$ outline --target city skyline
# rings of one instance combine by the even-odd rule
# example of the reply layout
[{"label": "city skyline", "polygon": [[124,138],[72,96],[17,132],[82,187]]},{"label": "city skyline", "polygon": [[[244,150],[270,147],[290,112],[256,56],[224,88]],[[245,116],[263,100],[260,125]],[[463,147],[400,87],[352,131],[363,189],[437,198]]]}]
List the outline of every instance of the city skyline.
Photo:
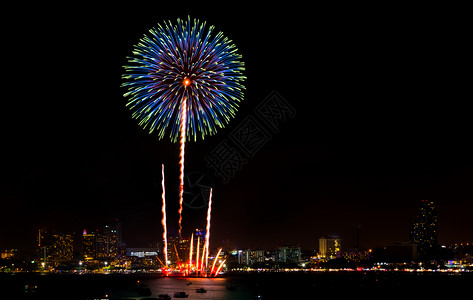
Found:
[{"label": "city skyline", "polygon": [[8,273],[15,272],[28,272],[55,273],[59,272],[104,273],[159,273],[164,276],[192,276],[211,277],[219,275],[220,270],[233,272],[250,271],[257,269],[268,271],[282,270],[287,272],[292,270],[319,271],[341,270],[346,271],[377,270],[381,267],[397,271],[401,265],[403,271],[410,271],[416,268],[423,270],[449,272],[469,272],[472,265],[471,254],[473,243],[438,244],[437,227],[437,207],[434,201],[421,200],[416,215],[409,222],[409,242],[402,241],[370,249],[360,247],[359,225],[353,226],[352,244],[333,234],[321,236],[318,240],[318,248],[299,244],[279,244],[269,248],[258,248],[240,247],[228,240],[214,242],[207,247],[207,232],[203,229],[197,229],[188,237],[177,234],[168,234],[165,242],[149,243],[140,247],[127,245],[122,236],[122,223],[118,219],[93,231],[82,230],[82,234],[61,232],[57,230],[44,227],[38,229],[33,252],[27,252],[16,249],[0,249],[1,257],[0,271]]},{"label": "city skyline", "polygon": [[[354,224],[351,237],[346,236],[342,239],[337,233],[328,233],[315,239],[315,246],[311,244],[307,245],[300,242],[290,243],[275,241],[270,247],[253,247],[249,245],[239,247],[238,241],[232,240],[228,237],[223,240],[211,240],[210,249],[222,248],[228,251],[238,249],[273,249],[286,245],[297,246],[301,249],[318,251],[323,256],[338,258],[342,250],[378,248],[397,244],[408,243],[412,245],[417,245],[419,256],[424,258],[435,252],[437,248],[445,244],[438,244],[437,206],[433,201],[421,200],[418,204],[417,213],[410,218],[408,226],[409,230],[406,234],[406,238],[386,244],[378,244],[373,247],[364,247],[360,242],[360,224]],[[68,237],[72,246],[72,240],[82,239],[82,243],[79,247],[84,254],[84,259],[106,258],[109,253],[120,253],[120,249],[133,248],[154,247],[162,251],[163,244],[162,236],[151,239],[139,244],[128,244],[122,233],[122,222],[116,218],[113,222],[103,223],[95,229],[90,230],[90,226],[86,226],[79,230],[73,230],[63,231],[58,228],[39,227],[34,242],[30,241],[29,248],[20,249],[21,252],[30,253],[43,248],[44,244],[61,237]],[[168,233],[167,237],[169,241],[168,252],[174,253],[173,244],[187,244],[191,236],[183,236],[180,242],[178,233]],[[196,239],[205,236],[205,229],[196,229],[192,233]],[[455,244],[469,243],[473,241],[455,241]]]},{"label": "city skyline", "polygon": [[[8,86],[19,93],[6,100],[2,140],[5,150],[0,195],[3,216],[1,220],[0,249],[27,248],[40,226],[45,226],[68,232],[97,227],[118,218],[123,222],[123,239],[133,246],[161,237],[160,193],[161,163],[166,165],[169,229],[177,233],[178,147],[144,132],[128,114],[120,87],[121,67],[143,33],[161,21],[191,16],[209,21],[237,44],[246,64],[247,89],[237,117],[224,129],[200,143],[189,143],[186,172],[205,175],[205,185],[214,187],[211,243],[231,238],[243,248],[269,248],[279,244],[317,245],[320,237],[336,233],[350,245],[354,226],[359,225],[359,247],[371,248],[409,240],[409,220],[415,217],[420,200],[431,200],[438,204],[438,243],[471,242],[472,193],[470,187],[473,171],[471,136],[472,122],[464,101],[468,85],[461,72],[468,65],[461,19],[449,24],[424,14],[424,10],[402,11],[403,20],[396,11],[375,14],[340,9],[319,13],[299,8],[237,9],[224,16],[192,5],[178,12],[170,6],[160,10],[119,7],[114,14],[106,8],[84,6],[55,15],[53,7],[41,6],[13,12],[16,22],[3,37],[6,44],[15,46],[7,56]],[[231,173],[223,176],[210,163],[223,141],[234,146],[243,133],[242,129],[259,131],[253,148],[238,148],[243,158]],[[183,231],[186,236],[196,228],[203,228],[204,204],[190,201],[202,188],[195,184],[185,196]],[[271,95],[288,109],[285,114],[280,111],[273,124],[265,123],[261,113]],[[25,72],[34,72],[33,80],[28,77]]]}]

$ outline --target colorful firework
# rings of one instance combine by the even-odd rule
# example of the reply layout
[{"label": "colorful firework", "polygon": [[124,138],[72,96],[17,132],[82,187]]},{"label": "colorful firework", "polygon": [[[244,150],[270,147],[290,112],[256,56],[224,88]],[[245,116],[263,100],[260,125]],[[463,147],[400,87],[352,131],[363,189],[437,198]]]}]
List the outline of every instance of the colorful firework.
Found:
[{"label": "colorful firework", "polygon": [[[191,235],[189,249],[189,258],[187,261],[181,260],[176,244],[173,242],[175,261],[172,257],[173,262],[168,268],[167,239],[166,212],[164,172],[164,165],[162,165],[162,213],[163,215],[162,220],[164,245],[163,249],[164,263],[158,258],[163,268],[163,273],[169,276],[175,275],[182,276],[194,275],[206,277],[217,276],[222,266],[222,263],[215,271],[216,264],[222,250],[220,248],[210,269],[209,266],[209,250],[211,215],[213,188],[210,189],[206,223],[206,229],[202,244],[202,250],[200,244],[201,237],[196,234],[197,244],[194,250],[194,233]],[[195,265],[193,261],[194,252],[195,252]],[[183,240],[179,239],[180,244]]]},{"label": "colorful firework", "polygon": [[[243,100],[244,80],[244,64],[234,44],[220,32],[214,33],[215,27],[211,26],[207,28],[206,23],[195,19],[191,21],[190,16],[187,21],[178,19],[176,24],[165,22],[150,30],[134,48],[133,57],[128,57],[128,65],[124,66],[125,72],[122,76],[125,82],[121,85],[126,88],[127,107],[132,111],[133,118],[139,120],[139,124],[152,133],[156,131],[160,140],[168,134],[172,142],[180,142],[179,238],[182,240],[182,210],[184,186],[185,143],[189,140],[203,139],[208,135],[214,135],[219,128],[224,127],[236,113],[239,102]],[[188,275],[193,269],[207,277],[208,267],[211,204],[212,193],[211,189],[207,220],[206,235],[203,244],[202,255],[200,259],[200,238],[197,237],[196,261],[194,266],[192,261],[193,251],[193,237],[192,235],[188,264],[184,264]],[[166,271],[168,262],[165,191],[164,184],[164,164],[162,170],[162,217],[164,248],[164,264],[160,261]],[[212,264],[211,276],[215,266],[216,258]],[[178,265],[181,270],[182,265],[178,257]],[[223,263],[217,268],[216,275]],[[176,255],[178,250],[174,244]]]},{"label": "colorful firework", "polygon": [[156,131],[161,140],[168,132],[172,141],[177,142],[179,135],[182,103],[187,99],[187,116],[185,120],[187,127],[186,135],[188,140],[196,140],[199,135],[203,140],[206,135],[212,135],[216,133],[217,129],[225,126],[235,114],[238,107],[238,103],[243,100],[244,65],[235,45],[220,32],[214,35],[214,26],[206,27],[206,23],[195,20],[191,21],[190,16],[187,21],[178,19],[175,25],[169,21],[150,30],[149,35],[145,35],[135,47],[133,53],[135,57],[128,57],[129,65],[124,66],[126,73],[121,77],[126,81],[121,85],[127,88],[125,96],[128,100],[127,106],[132,112],[132,116],[139,120],[139,124],[151,132]]},{"label": "colorful firework", "polygon": [[214,26],[206,27],[206,23],[198,20],[191,21],[190,16],[187,21],[178,19],[176,26],[169,21],[150,30],[150,35],[145,35],[135,47],[133,53],[135,57],[128,57],[129,65],[124,66],[126,72],[121,77],[126,81],[121,85],[128,89],[124,95],[128,100],[127,105],[130,109],[134,118],[139,120],[140,125],[152,132],[156,130],[160,140],[168,131],[172,142],[176,142],[180,134],[180,168],[179,235],[182,231],[182,210],[184,181],[184,150],[186,141],[215,134],[218,128],[224,127],[235,114],[239,103],[243,99],[244,81],[246,77],[242,75],[244,66],[236,46],[220,32],[214,35]]}]

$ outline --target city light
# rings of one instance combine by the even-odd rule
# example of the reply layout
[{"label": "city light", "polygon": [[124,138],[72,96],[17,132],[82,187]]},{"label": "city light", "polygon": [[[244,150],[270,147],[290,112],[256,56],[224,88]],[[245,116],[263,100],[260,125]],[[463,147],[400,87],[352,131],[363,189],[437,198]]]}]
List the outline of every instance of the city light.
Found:
[{"label": "city light", "polygon": [[[346,248],[340,236],[331,234],[313,240],[319,244],[319,249],[308,252],[299,246],[291,245],[278,246],[273,249],[239,249],[222,247],[213,250],[210,246],[211,234],[212,190],[210,190],[205,229],[196,229],[188,238],[166,234],[168,247],[126,248],[122,242],[120,222],[103,225],[93,230],[81,229],[77,235],[41,228],[34,244],[38,245],[35,257],[21,261],[15,260],[18,249],[8,249],[0,251],[4,264],[0,266],[0,272],[22,272],[26,270],[44,273],[54,272],[65,273],[69,272],[84,273],[93,272],[106,274],[115,273],[158,273],[164,276],[185,276],[214,277],[220,275],[222,271],[247,272],[374,272],[447,273],[467,273],[473,271],[473,246],[471,241],[437,245],[433,248],[445,257],[438,259],[427,259],[417,255],[417,244],[407,242],[390,244],[377,248]],[[432,219],[432,202],[423,201],[417,215]],[[434,239],[417,234],[412,236],[421,242]],[[79,256],[74,255],[74,245],[81,243]],[[414,221],[412,228],[419,228]],[[80,237],[81,241],[75,241],[75,237]],[[170,253],[164,255],[166,248]]]}]

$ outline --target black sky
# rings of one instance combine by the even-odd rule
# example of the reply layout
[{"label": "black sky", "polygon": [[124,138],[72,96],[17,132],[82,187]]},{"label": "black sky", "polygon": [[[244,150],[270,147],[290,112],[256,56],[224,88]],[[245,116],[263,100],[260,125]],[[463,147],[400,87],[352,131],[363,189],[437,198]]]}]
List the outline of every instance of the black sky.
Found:
[{"label": "black sky", "polygon": [[[37,227],[48,226],[59,231],[79,231],[83,228],[93,229],[116,218],[122,219],[125,243],[139,246],[158,241],[160,234],[160,165],[166,163],[169,228],[177,230],[178,146],[143,131],[124,106],[123,91],[120,87],[122,68],[139,38],[159,22],[190,16],[205,20],[235,42],[246,64],[247,89],[237,117],[223,130],[201,142],[187,144],[186,171],[205,173],[215,181],[212,227],[212,244],[229,237],[238,247],[272,247],[278,244],[299,244],[308,249],[317,247],[317,238],[327,234],[340,234],[346,247],[352,246],[351,233],[354,224],[360,224],[361,247],[375,247],[408,239],[408,219],[414,217],[421,198],[438,201],[440,243],[473,241],[472,162],[470,92],[471,49],[464,19],[459,10],[427,7],[318,7],[288,6],[216,8],[211,9],[185,5],[140,7],[137,3],[114,7],[78,6],[38,6],[12,6],[3,21],[2,50],[4,80],[2,98],[2,159],[0,248],[30,247]],[[294,118],[280,122],[278,132],[225,185],[203,161],[274,89],[297,111]],[[204,225],[205,209],[185,209],[184,214],[184,233]]]}]

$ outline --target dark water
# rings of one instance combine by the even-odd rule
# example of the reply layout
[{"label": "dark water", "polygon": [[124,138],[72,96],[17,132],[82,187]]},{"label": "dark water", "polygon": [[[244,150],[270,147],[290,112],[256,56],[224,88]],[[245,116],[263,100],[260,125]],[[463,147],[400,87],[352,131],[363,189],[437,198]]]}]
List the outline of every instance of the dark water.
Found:
[{"label": "dark water", "polygon": [[[471,296],[473,292],[473,274],[468,273],[458,274],[432,273],[423,273],[357,272],[337,273],[281,273],[259,274],[235,274],[220,278],[163,278],[153,275],[76,275],[0,274],[0,299],[144,299],[150,297],[156,297],[160,294],[167,294],[171,296],[178,291],[184,291],[190,294],[188,299],[255,299],[258,294],[264,299],[319,299],[324,296],[333,299],[339,299],[356,296],[371,299],[378,299],[382,297],[401,297],[409,299],[413,297],[430,297],[448,294],[450,298],[457,296]],[[196,289],[203,287],[208,291],[202,294],[196,293]],[[226,289],[231,285],[235,290]],[[152,295],[147,294],[148,288]]]}]

